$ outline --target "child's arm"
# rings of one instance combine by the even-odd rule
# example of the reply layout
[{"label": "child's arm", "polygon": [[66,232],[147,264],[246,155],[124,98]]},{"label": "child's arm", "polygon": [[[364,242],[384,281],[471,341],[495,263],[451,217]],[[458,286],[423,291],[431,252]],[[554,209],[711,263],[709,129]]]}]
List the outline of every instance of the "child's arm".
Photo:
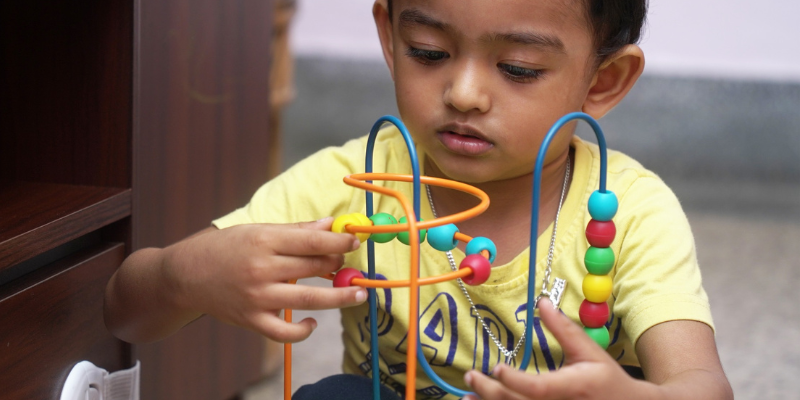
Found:
[{"label": "child's arm", "polygon": [[258,224],[238,226],[221,230],[210,228],[163,249],[150,248],[140,250],[130,255],[112,277],[106,288],[104,311],[106,325],[113,334],[128,342],[151,342],[167,337],[203,314],[209,314],[227,323],[253,330],[277,341],[292,342],[306,339],[317,325],[311,317],[295,324],[286,324],[278,314],[283,308],[316,309],[347,307],[362,303],[366,298],[365,289],[355,287],[337,289],[294,285],[286,283],[291,280],[321,275],[338,270],[343,264],[343,254],[358,248],[358,240],[353,236],[330,232],[331,217],[317,222],[282,225]]},{"label": "child's arm", "polygon": [[733,399],[733,394],[719,360],[712,330],[703,323],[691,321],[675,321],[662,323],[651,328],[643,334],[636,345],[637,353],[648,381],[642,381],[632,378],[603,350],[586,335],[579,326],[554,309],[548,299],[542,299],[539,310],[542,320],[561,344],[566,357],[566,365],[558,371],[538,376],[527,374],[501,364],[493,373],[493,379],[476,371],[470,371],[465,376],[466,383],[483,399],[669,399]]}]

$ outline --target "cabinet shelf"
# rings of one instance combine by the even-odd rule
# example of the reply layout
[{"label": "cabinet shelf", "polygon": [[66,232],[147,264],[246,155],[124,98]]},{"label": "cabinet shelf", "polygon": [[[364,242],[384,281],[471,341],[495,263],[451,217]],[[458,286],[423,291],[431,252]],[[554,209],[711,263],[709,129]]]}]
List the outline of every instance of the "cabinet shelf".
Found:
[{"label": "cabinet shelf", "polygon": [[13,181],[0,182],[0,272],[20,262],[35,256],[131,215],[131,189],[121,188]]}]

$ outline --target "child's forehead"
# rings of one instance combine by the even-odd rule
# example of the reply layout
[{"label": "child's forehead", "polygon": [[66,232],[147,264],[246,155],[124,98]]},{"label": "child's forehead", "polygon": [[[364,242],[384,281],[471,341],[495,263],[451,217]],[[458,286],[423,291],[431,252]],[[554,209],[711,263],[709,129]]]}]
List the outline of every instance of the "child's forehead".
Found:
[{"label": "child's forehead", "polygon": [[537,28],[548,27],[553,30],[560,28],[579,28],[588,30],[589,26],[588,14],[585,0],[392,0],[393,13],[395,20],[400,16],[411,11],[424,14],[447,23],[455,23],[462,21],[464,30],[476,30],[488,26],[502,27],[506,30],[533,27]]}]

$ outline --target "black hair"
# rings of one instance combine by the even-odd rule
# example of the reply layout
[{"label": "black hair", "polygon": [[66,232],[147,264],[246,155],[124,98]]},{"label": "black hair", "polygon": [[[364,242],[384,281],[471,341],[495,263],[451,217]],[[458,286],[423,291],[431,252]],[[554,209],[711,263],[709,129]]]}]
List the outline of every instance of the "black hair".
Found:
[{"label": "black hair", "polygon": [[[642,34],[649,0],[582,0],[586,4],[587,14],[593,33],[597,57],[596,64],[599,65],[626,45],[638,43]],[[392,0],[387,0],[389,18],[392,19]]]},{"label": "black hair", "polygon": [[627,45],[638,43],[641,37],[645,21],[648,4],[648,0],[585,0],[594,37],[597,61],[598,65]]}]

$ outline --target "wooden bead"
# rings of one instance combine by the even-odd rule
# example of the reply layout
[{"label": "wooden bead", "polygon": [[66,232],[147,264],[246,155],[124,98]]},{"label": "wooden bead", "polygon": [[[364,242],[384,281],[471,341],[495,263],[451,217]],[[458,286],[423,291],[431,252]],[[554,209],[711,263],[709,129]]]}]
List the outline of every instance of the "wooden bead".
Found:
[{"label": "wooden bead", "polygon": [[[398,223],[395,217],[387,213],[379,213],[371,215],[370,219],[373,223],[374,226],[394,225]],[[377,243],[387,243],[393,240],[397,236],[397,232],[389,232],[387,233],[373,233],[370,235],[370,239]]]},{"label": "wooden bead", "polygon": [[592,218],[599,221],[610,221],[616,214],[618,207],[618,201],[616,195],[610,191],[603,193],[596,189],[591,195],[588,202],[588,210]]},{"label": "wooden bead", "polygon": [[[397,238],[399,241],[407,245],[411,244],[410,243],[410,235],[408,231],[398,232]],[[426,233],[426,229],[420,229],[419,232],[419,242],[422,243],[425,241]],[[405,216],[400,218],[399,224],[403,224],[407,223],[407,219]],[[422,222],[421,218],[419,222]]]},{"label": "wooden bead", "polygon": [[363,278],[363,274],[359,271],[353,268],[343,268],[335,274],[333,281],[333,286],[337,288],[348,287],[352,285],[352,280],[356,278]]},{"label": "wooden bead", "polygon": [[610,311],[607,302],[599,303],[595,303],[585,300],[581,303],[579,310],[579,315],[581,323],[585,326],[591,328],[603,327],[608,320]]},{"label": "wooden bead", "polygon": [[611,277],[607,275],[599,275],[587,274],[583,281],[582,288],[585,299],[594,303],[605,303],[611,294],[613,287],[613,282]]},{"label": "wooden bead", "polygon": [[612,269],[615,262],[615,256],[613,250],[607,247],[603,248],[589,247],[585,254],[584,261],[586,269],[590,274],[597,275],[607,275]]},{"label": "wooden bead", "polygon": [[473,286],[482,284],[487,281],[491,273],[491,265],[489,261],[479,254],[472,254],[464,258],[460,264],[459,269],[468,268],[472,269],[472,274],[460,279],[465,283]]},{"label": "wooden bead", "polygon": [[484,250],[489,251],[489,263],[493,263],[496,257],[497,250],[495,244],[490,239],[483,237],[475,237],[467,243],[465,250],[465,254],[469,255],[476,254],[480,254]]},{"label": "wooden bead", "polygon": [[455,224],[446,224],[438,227],[430,228],[427,233],[427,241],[434,249],[445,252],[453,249],[458,245],[458,241],[454,236],[459,231]]},{"label": "wooden bead", "polygon": [[616,234],[616,229],[613,221],[599,221],[592,219],[587,225],[585,233],[586,233],[587,240],[591,246],[601,248],[610,247],[610,246],[614,239]]},{"label": "wooden bead", "polygon": [[[331,231],[338,233],[349,233],[346,228],[350,225],[357,226],[371,226],[373,222],[364,215],[359,213],[352,213],[339,216],[334,221],[332,225]],[[363,233],[354,233],[360,242],[366,241],[371,234],[365,232]]]},{"label": "wooden bead", "polygon": [[[366,221],[367,226],[371,225],[372,223],[367,217],[362,214],[354,213],[338,216],[334,221],[331,228],[331,232],[342,233],[351,233],[347,230],[347,226],[353,225],[354,226],[364,226]],[[363,242],[369,238],[369,234],[367,233],[354,234],[360,242]]]},{"label": "wooden bead", "polygon": [[597,328],[592,328],[584,327],[584,330],[589,337],[603,349],[607,349],[609,345],[610,341],[610,336],[607,328],[604,326]]}]

